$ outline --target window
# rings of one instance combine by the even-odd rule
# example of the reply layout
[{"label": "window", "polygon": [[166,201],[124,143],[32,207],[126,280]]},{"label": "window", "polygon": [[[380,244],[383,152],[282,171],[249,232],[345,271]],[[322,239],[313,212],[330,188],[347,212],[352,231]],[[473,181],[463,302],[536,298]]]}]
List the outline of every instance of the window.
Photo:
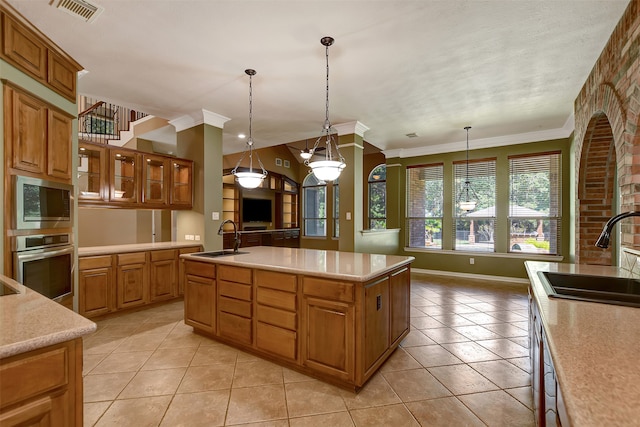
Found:
[{"label": "window", "polygon": [[374,168],[369,175],[368,180],[368,187],[369,203],[368,207],[369,223],[369,229],[386,229],[386,164],[381,164]]},{"label": "window", "polygon": [[496,159],[485,160],[473,161],[468,162],[468,175],[471,186],[477,198],[476,208],[472,211],[468,212],[461,210],[457,203],[458,197],[466,179],[467,169],[467,162],[458,162],[454,163],[455,192],[454,197],[454,230],[455,234],[454,247],[457,250],[494,252],[494,236],[496,193]]},{"label": "window", "polygon": [[561,211],[561,158],[560,153],[547,153],[534,155],[509,157],[510,196],[509,217],[510,230],[509,251],[550,254],[558,254],[560,237]]},{"label": "window", "polygon": [[317,180],[313,174],[309,174],[303,181],[303,214],[304,236],[326,236],[326,183]]},{"label": "window", "polygon": [[442,249],[443,186],[443,164],[411,167],[407,169],[407,186],[408,190],[407,207],[407,226],[409,247],[423,247],[437,249]]},{"label": "window", "polygon": [[338,238],[339,236],[339,223],[340,219],[339,208],[339,178],[333,181],[332,189],[333,191],[333,237]]}]

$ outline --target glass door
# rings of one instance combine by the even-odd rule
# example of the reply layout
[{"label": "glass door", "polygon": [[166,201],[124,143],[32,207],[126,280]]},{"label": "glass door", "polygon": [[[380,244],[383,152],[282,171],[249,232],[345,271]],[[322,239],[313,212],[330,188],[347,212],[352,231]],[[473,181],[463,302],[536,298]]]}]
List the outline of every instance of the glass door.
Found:
[{"label": "glass door", "polygon": [[109,197],[111,202],[126,203],[138,203],[139,183],[137,169],[137,153],[126,150],[116,149],[110,149],[110,195]]},{"label": "glass door", "polygon": [[105,174],[106,168],[106,151],[105,147],[83,143],[79,143],[78,159],[78,194],[79,200],[85,200],[89,201],[94,200],[103,200],[108,197],[106,185],[106,178]]}]

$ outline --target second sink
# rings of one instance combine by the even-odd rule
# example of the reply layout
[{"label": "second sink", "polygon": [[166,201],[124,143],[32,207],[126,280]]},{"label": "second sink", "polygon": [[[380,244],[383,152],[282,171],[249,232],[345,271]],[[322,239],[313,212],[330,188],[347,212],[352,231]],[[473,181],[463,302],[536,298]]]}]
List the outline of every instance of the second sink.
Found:
[{"label": "second sink", "polygon": [[633,278],[612,277],[562,273],[544,272],[537,272],[548,294],[551,297],[565,298],[586,301],[640,307],[640,280]]}]

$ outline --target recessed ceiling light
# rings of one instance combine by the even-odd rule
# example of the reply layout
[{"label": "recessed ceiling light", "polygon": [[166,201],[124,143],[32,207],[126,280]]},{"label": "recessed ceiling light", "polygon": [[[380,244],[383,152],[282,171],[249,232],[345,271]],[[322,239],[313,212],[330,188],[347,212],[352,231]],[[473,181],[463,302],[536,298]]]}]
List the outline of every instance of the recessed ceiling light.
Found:
[{"label": "recessed ceiling light", "polygon": [[245,139],[246,137],[246,135],[242,133],[240,133],[239,135],[238,133],[238,138],[241,139]]},{"label": "recessed ceiling light", "polygon": [[412,138],[418,137],[418,135],[414,132],[415,133],[410,133],[406,134],[407,137]]}]

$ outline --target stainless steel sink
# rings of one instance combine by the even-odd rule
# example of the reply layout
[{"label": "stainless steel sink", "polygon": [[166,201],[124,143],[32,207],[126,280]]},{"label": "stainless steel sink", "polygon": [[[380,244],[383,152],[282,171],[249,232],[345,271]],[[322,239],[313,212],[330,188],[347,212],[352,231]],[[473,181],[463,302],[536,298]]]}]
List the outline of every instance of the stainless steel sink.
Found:
[{"label": "stainless steel sink", "polygon": [[217,257],[235,255],[239,255],[249,253],[240,251],[236,252],[232,250],[221,250],[219,251],[214,251],[197,253],[193,253],[190,255],[194,256],[213,257]]},{"label": "stainless steel sink", "polygon": [[633,278],[628,278],[561,273],[545,272],[537,272],[547,292],[550,297],[571,299],[576,300],[629,306],[640,307],[640,280]]}]

